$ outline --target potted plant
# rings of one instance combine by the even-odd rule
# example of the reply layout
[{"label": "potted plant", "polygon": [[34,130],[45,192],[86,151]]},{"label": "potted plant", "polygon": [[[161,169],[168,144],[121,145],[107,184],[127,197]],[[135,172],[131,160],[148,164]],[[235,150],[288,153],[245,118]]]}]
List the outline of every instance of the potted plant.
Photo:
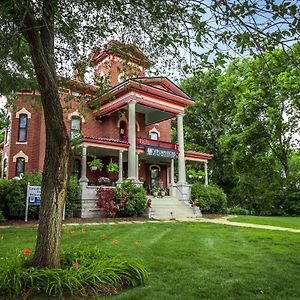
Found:
[{"label": "potted plant", "polygon": [[98,158],[94,158],[93,160],[88,163],[88,164],[90,167],[92,171],[96,171],[98,169],[100,171],[102,170],[103,166],[102,160]]},{"label": "potted plant", "polygon": [[113,173],[117,173],[119,171],[119,167],[117,163],[115,163],[111,160],[109,164],[107,166],[107,171]]},{"label": "potted plant", "polygon": [[160,192],[161,197],[167,196],[166,195],[166,189],[162,188],[161,187]]},{"label": "potted plant", "polygon": [[153,187],[151,190],[151,194],[155,197],[159,196],[158,195],[158,188],[157,187]]}]

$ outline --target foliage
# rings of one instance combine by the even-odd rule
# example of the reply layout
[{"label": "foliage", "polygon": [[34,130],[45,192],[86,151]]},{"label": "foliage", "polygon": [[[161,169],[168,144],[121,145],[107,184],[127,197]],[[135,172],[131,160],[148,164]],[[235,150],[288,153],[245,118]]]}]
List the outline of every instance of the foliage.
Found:
[{"label": "foliage", "polygon": [[227,208],[227,214],[236,215],[248,215],[250,214],[248,210],[238,205],[235,205],[237,206]]},{"label": "foliage", "polygon": [[[0,294],[12,298],[27,295],[27,297],[35,295],[62,297],[71,296],[94,296],[115,294],[126,288],[138,286],[144,284],[148,278],[149,274],[147,270],[141,262],[128,259],[118,256],[107,255],[97,248],[82,248],[64,251],[61,258],[62,264],[61,269],[50,269],[28,268],[31,257],[26,255],[19,255],[14,259],[6,259],[1,261],[0,288]],[[29,252],[22,252],[28,254]]]},{"label": "foliage", "polygon": [[192,200],[196,202],[200,209],[202,213],[226,213],[227,205],[227,197],[223,190],[218,187],[214,185],[208,185],[206,186],[200,183],[196,183],[192,185],[192,190],[191,192]]},{"label": "foliage", "polygon": [[6,221],[6,219],[3,215],[2,211],[0,209],[0,223],[2,223]]},{"label": "foliage", "polygon": [[[0,207],[6,219],[24,219],[25,213],[25,203],[27,188],[27,184],[29,181],[31,185],[41,185],[41,173],[25,173],[25,176],[20,180],[14,180],[0,179]],[[69,183],[66,200],[66,217],[71,217],[75,208],[75,202],[78,198],[80,190],[80,188],[76,179],[71,177]],[[29,206],[29,219],[38,218],[39,214],[39,206]]]},{"label": "foliage", "polygon": [[110,217],[121,216],[127,217],[134,216],[139,216],[143,214],[145,210],[147,199],[145,191],[142,187],[138,187],[130,181],[126,181],[118,188],[108,188],[102,187],[98,188],[97,192],[98,198],[98,206],[104,209],[104,213]]},{"label": "foliage", "polygon": [[[199,72],[192,77],[183,81],[182,88],[195,99],[195,105],[187,110],[185,116],[185,137],[186,147],[201,151],[214,153],[214,159],[209,163],[210,175],[210,181],[222,187],[228,197],[229,206],[239,205],[255,214],[264,215],[295,213],[298,207],[294,207],[294,200],[297,195],[295,188],[300,182],[298,172],[292,169],[294,150],[299,144],[295,136],[299,130],[299,86],[300,70],[291,60],[299,61],[300,55],[300,43],[293,45],[288,52],[290,59],[286,59],[285,52],[279,49],[256,56],[233,60],[222,72],[217,70],[213,71]],[[195,132],[194,128],[200,128]],[[289,210],[289,204],[293,207]]]},{"label": "foliage", "polygon": [[65,217],[68,218],[73,217],[73,214],[76,208],[76,201],[78,200],[80,193],[80,187],[76,178],[72,176],[69,181],[69,183],[67,193],[66,200]]},{"label": "foliage", "polygon": [[119,167],[117,163],[114,163],[113,161],[109,161],[111,162],[107,165],[107,171],[110,172],[117,172],[119,171]]},{"label": "foliage", "polygon": [[205,173],[204,171],[195,169],[196,168],[187,168],[186,172],[187,178],[188,183],[191,184],[198,182],[202,182],[204,181]]},{"label": "foliage", "polygon": [[88,165],[92,168],[94,167],[100,171],[101,171],[103,167],[103,164],[102,160],[98,158],[94,158],[92,161],[88,162]]}]

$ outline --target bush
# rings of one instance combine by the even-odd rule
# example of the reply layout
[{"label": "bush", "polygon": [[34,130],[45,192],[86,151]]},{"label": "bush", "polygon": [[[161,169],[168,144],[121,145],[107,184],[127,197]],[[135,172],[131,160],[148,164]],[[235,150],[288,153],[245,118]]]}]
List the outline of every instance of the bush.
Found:
[{"label": "bush", "polygon": [[131,181],[125,181],[120,188],[115,189],[111,188],[100,187],[97,191],[98,199],[98,207],[103,208],[105,214],[110,217],[121,216],[126,217],[135,216],[139,216],[143,214],[145,210],[147,199],[145,191],[142,187],[138,187],[134,185]]},{"label": "bush", "polygon": [[72,249],[62,253],[61,264],[61,269],[45,269],[31,268],[27,267],[30,263],[31,255],[18,255],[14,260],[8,259],[1,260],[0,265],[1,270],[0,277],[0,295],[6,298],[14,298],[18,299],[25,296],[30,298],[34,295],[60,297],[60,298],[74,296],[91,296],[110,295],[118,293],[120,290],[144,284],[148,278],[149,274],[147,270],[139,261],[127,259],[122,257],[108,255],[102,252],[98,248],[82,250],[84,249]]},{"label": "bush", "polygon": [[[26,173],[23,179],[19,180],[12,180],[0,179],[0,209],[6,219],[24,219],[25,215],[25,204],[27,188],[27,184],[29,181],[31,185],[41,185],[42,177],[40,173]],[[72,216],[73,212],[75,208],[75,202],[78,197],[80,190],[80,188],[75,178],[71,178],[69,184],[67,193],[66,206],[66,216]],[[34,219],[38,218],[39,212],[39,206],[29,206],[29,219]]]},{"label": "bush", "polygon": [[1,209],[0,212],[0,223],[2,223],[6,221],[5,217],[3,215]]},{"label": "bush", "polygon": [[214,185],[208,185],[206,186],[200,183],[196,183],[192,185],[192,190],[191,192],[192,200],[196,202],[200,209],[202,213],[226,213],[227,203],[227,197],[223,190],[218,187]]},{"label": "bush", "polygon": [[238,205],[236,205],[236,206],[228,208],[227,210],[227,214],[238,215],[248,215],[250,214],[248,210]]}]

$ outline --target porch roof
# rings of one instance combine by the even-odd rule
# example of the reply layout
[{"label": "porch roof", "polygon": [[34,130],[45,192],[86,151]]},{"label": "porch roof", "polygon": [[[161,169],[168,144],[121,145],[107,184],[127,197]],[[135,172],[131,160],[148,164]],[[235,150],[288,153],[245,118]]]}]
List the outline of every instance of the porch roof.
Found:
[{"label": "porch roof", "polygon": [[212,154],[201,152],[194,151],[188,150],[186,151],[185,152],[185,159],[189,161],[194,161],[205,162],[210,160],[213,159],[214,155]]}]

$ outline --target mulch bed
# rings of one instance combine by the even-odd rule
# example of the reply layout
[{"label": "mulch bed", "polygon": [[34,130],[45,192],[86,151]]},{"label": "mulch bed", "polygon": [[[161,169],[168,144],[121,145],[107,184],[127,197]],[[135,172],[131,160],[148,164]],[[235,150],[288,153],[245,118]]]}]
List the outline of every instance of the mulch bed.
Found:
[{"label": "mulch bed", "polygon": [[[73,224],[81,223],[79,224],[90,223],[103,223],[116,222],[120,222],[127,221],[125,222],[139,221],[143,221],[148,220],[148,219],[141,217],[134,217],[130,218],[70,218],[63,221],[63,224],[70,224],[75,223]],[[33,227],[38,225],[38,220],[28,220],[30,221],[26,222],[23,220],[8,220],[5,222],[0,224],[0,228],[2,226],[15,226],[20,227],[18,226],[27,227]]]}]

